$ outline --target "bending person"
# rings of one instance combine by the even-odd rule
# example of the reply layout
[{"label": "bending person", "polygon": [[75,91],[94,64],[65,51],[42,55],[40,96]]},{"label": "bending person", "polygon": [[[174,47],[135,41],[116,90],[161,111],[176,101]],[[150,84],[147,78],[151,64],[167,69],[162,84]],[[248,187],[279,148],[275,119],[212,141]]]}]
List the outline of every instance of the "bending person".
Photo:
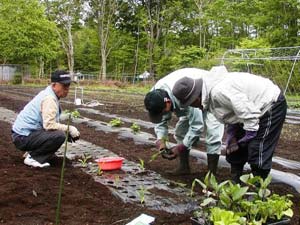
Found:
[{"label": "bending person", "polygon": [[238,72],[228,73],[224,66],[212,68],[210,76],[203,77],[203,79],[193,79],[186,77],[177,81],[173,89],[173,93],[180,101],[183,105],[196,107],[213,113],[220,122],[227,124],[226,133],[227,133],[226,144],[226,159],[231,165],[231,170],[233,181],[240,182],[239,178],[242,174],[245,163],[247,162],[251,165],[252,172],[255,176],[259,176],[265,179],[268,175],[272,166],[272,157],[279,139],[286,115],[287,107],[286,101],[279,87],[266,78],[248,73]]},{"label": "bending person", "polygon": [[208,169],[215,174],[217,169],[219,157],[221,149],[222,139],[224,130],[224,126],[217,121],[215,117],[211,114],[202,113],[201,110],[191,107],[182,107],[179,102],[172,93],[172,89],[176,81],[185,76],[189,76],[196,79],[205,76],[208,72],[204,70],[193,68],[184,68],[171,73],[157,82],[149,93],[145,97],[144,101],[145,107],[148,110],[150,119],[153,123],[157,123],[154,129],[157,137],[157,146],[159,150],[166,149],[165,140],[168,136],[168,123],[172,117],[173,112],[179,119],[176,125],[174,137],[178,144],[172,149],[173,154],[169,157],[171,158],[179,156],[180,163],[177,169],[173,173],[177,175],[190,173],[189,158],[189,151],[193,145],[199,141],[200,135],[206,129],[206,145],[208,165]]}]

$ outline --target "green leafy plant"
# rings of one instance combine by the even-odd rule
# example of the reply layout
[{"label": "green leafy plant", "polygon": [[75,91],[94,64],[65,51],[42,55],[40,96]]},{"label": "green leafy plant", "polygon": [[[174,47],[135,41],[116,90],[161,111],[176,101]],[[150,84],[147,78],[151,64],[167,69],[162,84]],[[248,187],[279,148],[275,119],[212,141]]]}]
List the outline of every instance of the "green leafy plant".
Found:
[{"label": "green leafy plant", "polygon": [[81,164],[82,167],[87,167],[88,160],[92,158],[91,155],[88,155],[84,153],[81,159],[78,159],[78,160]]},{"label": "green leafy plant", "polygon": [[170,150],[169,149],[168,137],[162,137],[161,139],[164,143],[166,147],[166,148],[155,153],[151,155],[151,157],[149,161],[149,163],[153,161],[160,155],[164,154],[168,154]]},{"label": "green leafy plant", "polygon": [[143,159],[139,159],[139,167],[142,168],[140,169],[144,171],[145,169],[145,164]]},{"label": "green leafy plant", "polygon": [[148,191],[144,186],[140,186],[140,187],[137,191],[140,199],[140,203],[143,204],[144,204],[145,200],[145,195]]},{"label": "green leafy plant", "polygon": [[120,127],[123,123],[120,118],[115,118],[113,119],[108,123],[113,127]]},{"label": "green leafy plant", "polygon": [[211,211],[210,220],[214,222],[214,224],[219,225],[242,225],[246,224],[245,218],[240,216],[237,214],[231,211],[226,210],[215,207],[216,208],[212,208]]},{"label": "green leafy plant", "polygon": [[71,112],[71,117],[74,118],[78,118],[80,116],[80,112],[79,114],[78,110],[75,110]]},{"label": "green leafy plant", "polygon": [[276,221],[280,220],[284,217],[293,217],[291,195],[280,196],[276,194],[272,194],[268,187],[271,182],[271,176],[269,176],[264,180],[259,177],[255,177],[251,174],[247,174],[240,177],[241,181],[246,185],[242,186],[239,184],[234,184],[230,181],[225,181],[219,184],[213,174],[208,173],[205,177],[204,181],[197,179],[193,181],[191,189],[191,196],[194,196],[194,190],[197,183],[201,186],[204,197],[201,201],[199,211],[194,215],[200,216],[205,220],[212,222],[214,224],[236,224],[259,225],[265,224],[270,220],[274,220]]},{"label": "green leafy plant", "polygon": [[139,132],[140,132],[140,126],[138,124],[134,123],[133,123],[130,128],[131,128],[132,132],[135,134]]},{"label": "green leafy plant", "polygon": [[104,173],[103,172],[99,166],[97,170],[97,175],[100,176]]}]

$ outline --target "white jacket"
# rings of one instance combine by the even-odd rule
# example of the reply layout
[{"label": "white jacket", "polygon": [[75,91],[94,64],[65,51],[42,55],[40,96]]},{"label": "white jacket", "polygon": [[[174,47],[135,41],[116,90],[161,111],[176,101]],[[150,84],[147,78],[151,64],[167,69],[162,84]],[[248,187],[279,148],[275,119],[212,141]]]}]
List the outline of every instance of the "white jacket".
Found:
[{"label": "white jacket", "polygon": [[276,85],[270,80],[266,78],[248,73],[240,72],[227,72],[224,66],[212,68],[210,75],[203,78],[202,97],[202,104],[204,108],[214,114],[215,117],[221,122],[226,124],[243,123],[243,129],[251,131],[257,131],[259,128],[259,119],[266,111],[270,109],[273,102],[277,101],[281,91],[277,85]]}]

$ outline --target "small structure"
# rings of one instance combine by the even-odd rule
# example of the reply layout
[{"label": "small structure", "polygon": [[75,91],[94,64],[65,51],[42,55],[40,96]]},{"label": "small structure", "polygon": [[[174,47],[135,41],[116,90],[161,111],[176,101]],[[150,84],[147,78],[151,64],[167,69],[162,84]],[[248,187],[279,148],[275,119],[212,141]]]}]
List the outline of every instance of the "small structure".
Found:
[{"label": "small structure", "polygon": [[143,72],[142,74],[138,75],[137,79],[138,77],[138,80],[143,80],[141,81],[149,79],[151,75],[148,71]]},{"label": "small structure", "polygon": [[24,77],[26,77],[30,76],[29,67],[28,65],[12,64],[3,64],[1,65],[0,66],[0,82],[3,81],[11,81],[15,79],[15,76],[19,76],[21,81]]}]

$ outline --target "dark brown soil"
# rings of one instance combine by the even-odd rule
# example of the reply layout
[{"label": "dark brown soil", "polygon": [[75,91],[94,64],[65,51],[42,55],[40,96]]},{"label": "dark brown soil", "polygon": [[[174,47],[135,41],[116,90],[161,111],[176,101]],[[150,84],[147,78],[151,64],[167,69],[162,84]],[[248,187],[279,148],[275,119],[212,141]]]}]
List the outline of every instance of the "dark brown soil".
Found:
[{"label": "dark brown soil", "polygon": [[[52,162],[52,167],[45,169],[35,169],[27,167],[23,163],[22,152],[15,149],[10,137],[11,124],[0,121],[1,132],[0,145],[1,157],[0,174],[0,223],[15,225],[44,225],[55,224],[55,217],[62,160],[58,159]],[[71,163],[67,161],[65,173],[64,190],[62,198],[61,219],[61,224],[68,225],[101,224],[99,225],[125,224],[144,212],[156,218],[156,225],[164,224],[169,225],[185,225],[191,224],[189,220],[190,214],[180,215],[171,214],[161,211],[150,210],[142,205],[125,203],[110,193],[107,187],[95,182],[91,177],[77,168],[72,167]],[[187,176],[173,176],[168,172],[176,167],[177,161],[169,161],[159,158],[152,162],[148,161],[153,153],[154,146],[142,145],[136,145],[130,140],[120,140],[116,134],[108,134],[89,127],[84,124],[76,125],[80,131],[82,139],[108,149],[130,160],[137,162],[141,159],[145,159],[145,167],[159,173],[163,176],[176,182],[184,183],[190,186],[194,178],[203,178],[207,172],[205,166],[197,164],[191,158],[192,174]],[[90,94],[90,96],[108,104],[94,108],[102,111],[134,118],[147,119],[147,115],[142,106],[142,96],[136,95],[115,95],[105,93]],[[281,138],[276,155],[299,161],[300,157],[299,148],[299,138],[290,139],[300,127],[290,127],[284,131],[286,136]],[[0,106],[19,112],[31,98],[23,94],[9,93],[10,87],[4,92],[0,91]],[[292,220],[292,225],[299,225],[299,209],[300,195],[292,188],[283,184],[271,184],[272,191],[280,194],[293,193],[294,211],[295,215]],[[229,170],[221,168],[218,173],[217,180],[224,180],[229,178]],[[32,94],[37,93],[37,89],[26,89],[25,93]],[[75,109],[73,105],[63,104],[64,109]],[[94,116],[94,119],[105,121],[105,118]],[[82,116],[93,117],[89,114]]]}]

